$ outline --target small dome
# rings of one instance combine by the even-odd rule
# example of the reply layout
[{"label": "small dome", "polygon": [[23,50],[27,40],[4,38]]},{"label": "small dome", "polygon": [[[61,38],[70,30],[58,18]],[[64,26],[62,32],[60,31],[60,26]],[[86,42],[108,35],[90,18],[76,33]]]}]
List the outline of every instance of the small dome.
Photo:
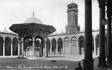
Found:
[{"label": "small dome", "polygon": [[34,17],[29,18],[24,22],[27,23],[37,23],[42,24],[42,21],[41,21],[37,18],[33,16]]}]

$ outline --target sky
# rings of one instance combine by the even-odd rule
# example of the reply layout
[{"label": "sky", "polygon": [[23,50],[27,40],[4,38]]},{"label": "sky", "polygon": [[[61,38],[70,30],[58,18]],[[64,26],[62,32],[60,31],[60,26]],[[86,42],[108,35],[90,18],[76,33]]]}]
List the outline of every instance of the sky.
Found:
[{"label": "sky", "polygon": [[[72,1],[78,5],[78,24],[80,27],[82,32],[83,31],[84,31],[85,18],[84,13],[85,13],[85,9],[84,0],[0,0],[0,31],[3,31],[5,29],[10,32],[9,27],[13,24],[23,23],[29,18],[33,16],[33,10],[35,14],[35,17],[41,20],[44,24],[52,25],[56,28],[57,32],[56,30],[57,33],[65,32],[65,27],[67,24],[67,5],[71,3],[72,3]],[[93,30],[98,30],[99,28],[99,9],[97,0],[92,0],[92,16],[93,14],[92,18]]]}]

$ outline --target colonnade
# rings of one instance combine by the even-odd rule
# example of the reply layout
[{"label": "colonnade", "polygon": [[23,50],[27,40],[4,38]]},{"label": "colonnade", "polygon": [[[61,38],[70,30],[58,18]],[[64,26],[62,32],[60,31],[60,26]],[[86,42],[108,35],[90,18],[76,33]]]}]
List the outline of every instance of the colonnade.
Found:
[{"label": "colonnade", "polygon": [[[61,38],[55,39],[55,36],[53,39],[49,39],[49,38],[45,40],[46,50],[47,48],[48,55],[83,55],[84,49],[83,50],[84,46],[84,36],[79,36],[79,38],[76,38],[74,37],[70,39],[68,38],[63,39]],[[7,56],[7,55],[5,54],[8,53],[4,50],[9,49],[9,52],[11,52],[7,54],[9,54],[8,56],[16,56],[24,55],[25,57],[25,51],[26,53],[25,48],[24,44],[26,43],[24,43],[25,41],[22,37],[20,42],[17,38],[15,43],[14,41],[13,43],[13,39],[8,38],[8,41],[6,41],[6,38],[1,38],[0,41],[1,39],[1,41],[0,46],[4,48],[2,48],[1,52],[1,56]],[[93,41],[94,45],[93,43],[94,47],[94,53],[95,55],[98,54],[98,50],[97,50],[99,46],[100,45],[96,45],[98,44],[97,39],[99,40],[99,36],[96,40],[96,38],[98,35],[92,37],[95,37],[92,39],[94,39]],[[35,38],[32,38],[32,44],[33,48],[34,48],[35,46],[35,40],[36,42]],[[14,52],[12,51],[15,51],[14,46],[16,42],[16,55],[13,55]],[[3,46],[2,45],[3,42]],[[34,49],[33,50],[34,53]],[[3,41],[2,40],[3,39]]]},{"label": "colonnade", "polygon": [[19,55],[18,52],[19,54],[18,47],[18,39],[16,38],[11,39],[8,37],[4,38],[0,37],[0,56],[18,56]]}]

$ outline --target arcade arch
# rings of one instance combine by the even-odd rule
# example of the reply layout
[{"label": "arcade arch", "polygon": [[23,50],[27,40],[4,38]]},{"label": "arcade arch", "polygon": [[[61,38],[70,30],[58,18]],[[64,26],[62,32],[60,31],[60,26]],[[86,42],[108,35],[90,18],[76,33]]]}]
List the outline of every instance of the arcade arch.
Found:
[{"label": "arcade arch", "polygon": [[76,37],[72,37],[71,40],[71,46],[72,44],[71,49],[71,54],[76,54],[77,52],[77,38]]},{"label": "arcade arch", "polygon": [[79,53],[80,55],[84,54],[84,36],[80,36],[78,42],[79,40]]},{"label": "arcade arch", "polygon": [[70,54],[70,46],[69,42],[70,42],[68,37],[67,36],[64,40],[64,44],[65,50],[65,54]]},{"label": "arcade arch", "polygon": [[58,41],[58,51],[60,55],[62,54],[63,44],[62,38],[59,38]]},{"label": "arcade arch", "polygon": [[52,39],[52,52],[55,56],[56,52],[56,39]]}]

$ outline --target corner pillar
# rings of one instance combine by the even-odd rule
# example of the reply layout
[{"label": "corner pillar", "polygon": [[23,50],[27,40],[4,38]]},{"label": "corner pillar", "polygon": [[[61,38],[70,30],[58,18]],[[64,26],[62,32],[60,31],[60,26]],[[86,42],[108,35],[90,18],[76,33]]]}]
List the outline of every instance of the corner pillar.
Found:
[{"label": "corner pillar", "polygon": [[98,66],[101,67],[107,67],[106,62],[105,49],[105,25],[102,24],[102,20],[105,19],[105,2],[100,0],[97,1],[99,1],[100,13],[100,27],[99,40],[99,44],[100,48],[99,53],[99,62]]}]

